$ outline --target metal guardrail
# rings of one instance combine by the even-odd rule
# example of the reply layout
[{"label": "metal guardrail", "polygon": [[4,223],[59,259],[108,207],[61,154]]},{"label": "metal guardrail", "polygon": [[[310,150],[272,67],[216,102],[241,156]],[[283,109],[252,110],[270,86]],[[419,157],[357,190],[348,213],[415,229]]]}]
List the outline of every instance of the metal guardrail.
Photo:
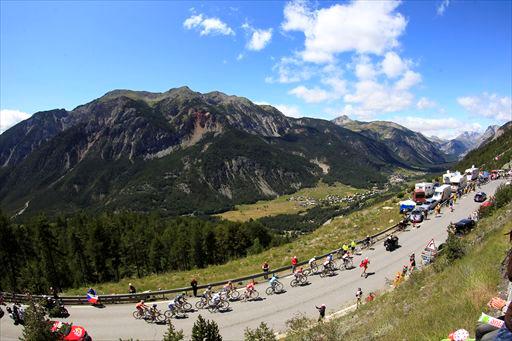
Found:
[{"label": "metal guardrail", "polygon": [[[192,291],[192,286],[185,287],[166,290],[149,291],[131,294],[98,295],[99,299],[102,304],[112,304],[130,302],[136,302],[142,299],[147,300],[167,299],[166,295]],[[199,285],[197,289],[204,289],[210,286],[214,287],[223,285],[230,281],[237,283],[253,279],[261,278],[271,273],[281,273],[292,268],[292,266],[288,265],[273,270],[268,273],[262,272],[241,277]],[[8,301],[27,302],[31,297],[37,299],[43,299],[52,295],[33,295],[2,292],[5,300]],[[89,304],[87,300],[86,296],[58,296],[64,305],[74,305]],[[371,236],[370,238],[379,240],[379,237],[397,228],[399,224],[396,224]],[[321,259],[332,253],[337,253],[341,248],[315,257],[315,259]],[[309,260],[298,262],[297,266],[306,265]],[[364,240],[357,240],[356,244],[362,244]],[[448,201],[447,199],[440,204],[447,205]]]}]

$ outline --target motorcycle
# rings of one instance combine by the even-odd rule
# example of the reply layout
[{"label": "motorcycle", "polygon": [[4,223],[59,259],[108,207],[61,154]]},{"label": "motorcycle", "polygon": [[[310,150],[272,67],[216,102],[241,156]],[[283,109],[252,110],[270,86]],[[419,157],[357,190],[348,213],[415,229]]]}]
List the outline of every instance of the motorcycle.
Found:
[{"label": "motorcycle", "polygon": [[392,251],[398,248],[398,242],[399,238],[395,236],[390,236],[385,239],[384,244],[386,251]]}]

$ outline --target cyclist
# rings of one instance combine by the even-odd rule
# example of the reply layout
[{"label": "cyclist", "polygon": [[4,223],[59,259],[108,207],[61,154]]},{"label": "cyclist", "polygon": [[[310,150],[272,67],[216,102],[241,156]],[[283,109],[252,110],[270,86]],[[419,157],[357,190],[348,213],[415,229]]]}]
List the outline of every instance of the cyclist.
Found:
[{"label": "cyclist", "polygon": [[294,275],[296,279],[298,279],[302,277],[303,275],[303,268],[301,267],[295,271]]},{"label": "cyclist", "polygon": [[255,283],[253,279],[252,281],[247,284],[246,287],[245,295],[247,298],[250,297],[250,296],[255,289]]},{"label": "cyclist", "polygon": [[333,256],[332,253],[328,254],[326,257],[326,262],[327,260],[330,264],[333,260]]},{"label": "cyclist", "polygon": [[278,279],[278,278],[276,274],[274,273],[269,281],[269,283],[274,290],[275,288],[276,283],[277,285]]},{"label": "cyclist", "polygon": [[310,268],[313,268],[316,264],[316,258],[314,257],[312,257],[308,262]]},{"label": "cyclist", "polygon": [[203,295],[203,297],[204,297],[208,300],[210,300],[213,292],[211,285],[209,286],[208,286]]},{"label": "cyclist", "polygon": [[176,303],[177,305],[176,299],[176,297],[174,300],[170,300],[168,304],[168,308],[170,311],[174,311],[176,308]]},{"label": "cyclist", "polygon": [[223,287],[223,290],[226,294],[235,289],[234,288],[232,281],[228,281]]},{"label": "cyclist", "polygon": [[152,306],[149,310],[149,311],[151,315],[151,319],[154,320],[156,319],[157,314],[158,310],[157,308],[157,304],[152,304]]},{"label": "cyclist", "polygon": [[186,295],[183,291],[182,293],[177,295],[174,300],[176,303],[176,304],[180,305],[184,303],[185,303],[186,297],[185,299]]},{"label": "cyclist", "polygon": [[142,300],[136,304],[136,308],[139,313],[140,316],[143,316],[144,312],[148,307],[145,303],[144,300]]},{"label": "cyclist", "polygon": [[361,277],[363,277],[367,278],[368,275],[367,272],[368,265],[370,262],[367,257],[365,259],[361,261],[360,266],[362,269],[363,267],[363,273],[362,271]]},{"label": "cyclist", "polygon": [[221,299],[221,293],[215,293],[212,297],[212,303],[211,305],[215,307],[216,306],[220,303]]},{"label": "cyclist", "polygon": [[350,248],[352,253],[355,253],[355,250],[357,245],[355,241],[353,239],[350,244]]}]

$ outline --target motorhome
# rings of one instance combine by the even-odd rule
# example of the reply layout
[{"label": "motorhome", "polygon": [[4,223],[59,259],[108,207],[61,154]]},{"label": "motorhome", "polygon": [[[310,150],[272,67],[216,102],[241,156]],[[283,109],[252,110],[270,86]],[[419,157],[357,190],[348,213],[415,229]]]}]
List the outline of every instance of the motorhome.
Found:
[{"label": "motorhome", "polygon": [[455,172],[453,173],[449,171],[451,170],[447,170],[447,172],[442,176],[443,182],[443,184],[450,184],[451,182],[451,177],[455,175],[459,172]]},{"label": "motorhome", "polygon": [[468,169],[465,170],[465,173],[467,181],[473,181],[477,179],[478,177],[479,171],[480,170],[473,165],[472,166],[472,167]]},{"label": "motorhome", "polygon": [[437,201],[440,202],[444,201],[450,198],[451,194],[451,185],[445,184],[447,185],[442,185],[438,187],[436,187],[434,194],[432,198]]},{"label": "motorhome", "polygon": [[434,187],[433,183],[417,183],[414,190],[412,200],[417,203],[421,203],[425,202],[427,198],[431,197],[434,193]]},{"label": "motorhome", "polygon": [[451,191],[454,193],[458,191],[459,189],[463,189],[466,187],[467,179],[466,175],[462,174],[459,172],[455,172],[450,179]]}]

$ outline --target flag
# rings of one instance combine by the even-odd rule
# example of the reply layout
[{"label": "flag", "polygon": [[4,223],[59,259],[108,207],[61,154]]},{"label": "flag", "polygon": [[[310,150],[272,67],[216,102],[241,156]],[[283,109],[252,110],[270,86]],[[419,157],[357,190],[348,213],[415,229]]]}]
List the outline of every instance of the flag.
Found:
[{"label": "flag", "polygon": [[94,304],[96,304],[98,301],[98,297],[97,295],[93,295],[89,293],[87,295],[87,299],[89,303]]}]

